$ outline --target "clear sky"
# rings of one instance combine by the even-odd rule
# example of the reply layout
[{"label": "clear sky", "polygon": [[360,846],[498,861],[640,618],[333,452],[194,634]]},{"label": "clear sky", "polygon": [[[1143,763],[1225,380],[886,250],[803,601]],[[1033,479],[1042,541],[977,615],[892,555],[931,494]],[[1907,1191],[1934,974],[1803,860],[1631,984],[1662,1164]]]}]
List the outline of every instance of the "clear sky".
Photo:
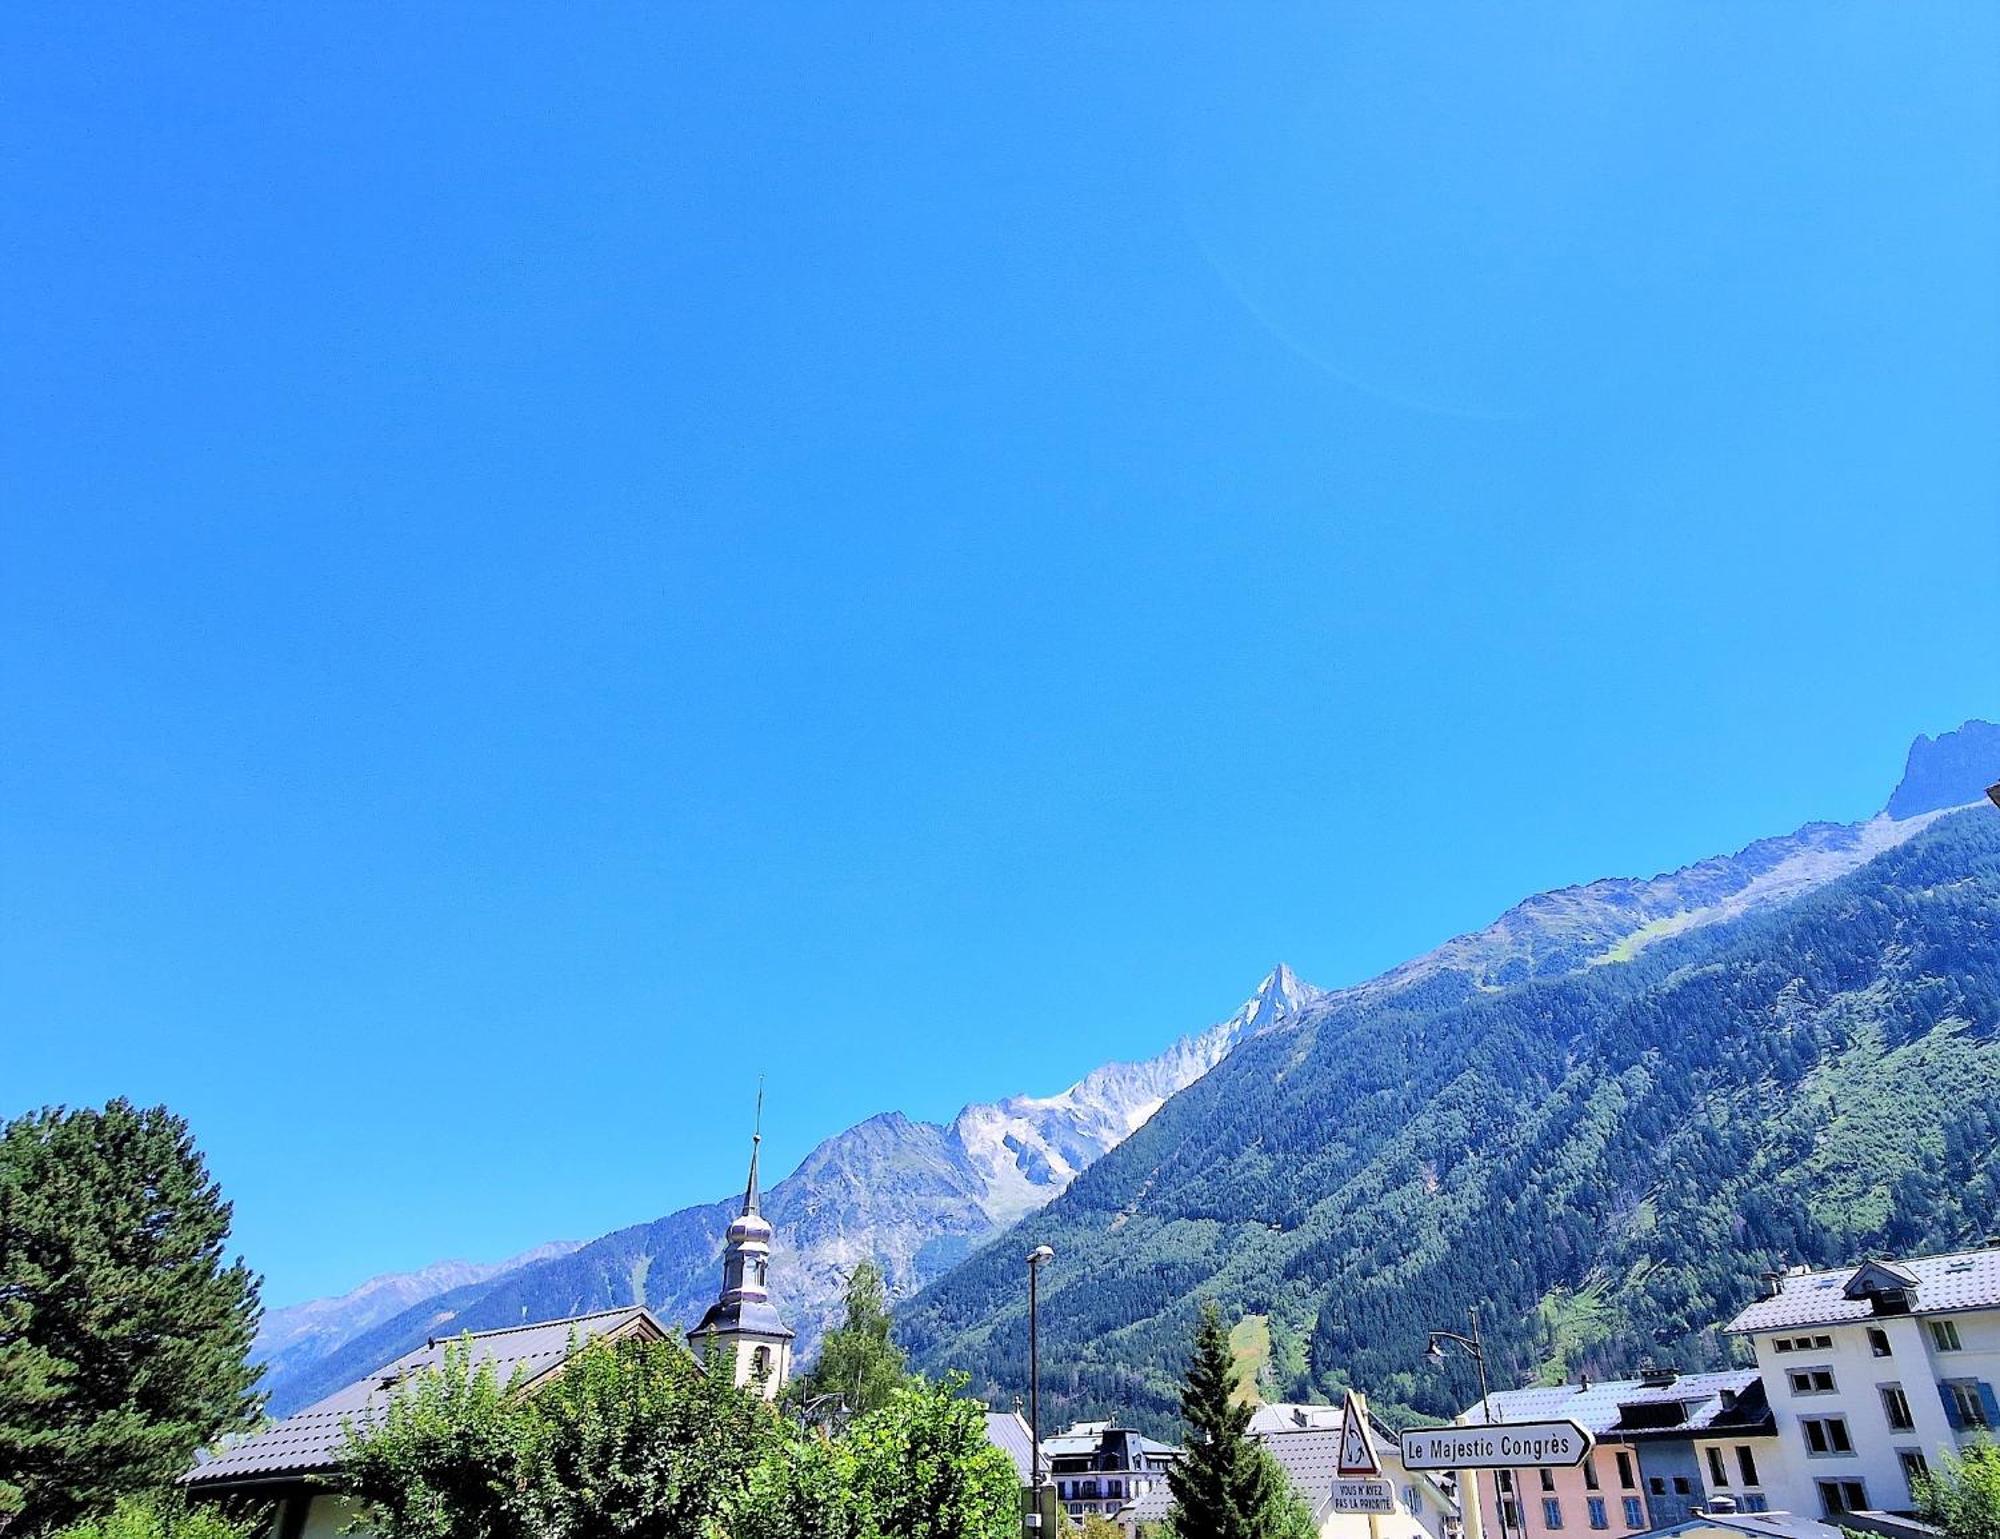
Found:
[{"label": "clear sky", "polygon": [[184,1110],[238,1207],[238,1239],[279,1303],[450,1254],[483,1258],[652,1217],[739,1181],[755,1073],[768,1070],[772,1165],[877,1109],[944,1119],[966,1100],[1045,1090],[1225,1015],[1278,958],[1325,985],[1360,979],[1553,884],[1664,869],[1807,821],[1879,808],[1912,737],[2000,707],[2000,11],[1989,5],[1159,6],[106,6],[46,0],[0,17],[0,1113],[121,1093]]}]

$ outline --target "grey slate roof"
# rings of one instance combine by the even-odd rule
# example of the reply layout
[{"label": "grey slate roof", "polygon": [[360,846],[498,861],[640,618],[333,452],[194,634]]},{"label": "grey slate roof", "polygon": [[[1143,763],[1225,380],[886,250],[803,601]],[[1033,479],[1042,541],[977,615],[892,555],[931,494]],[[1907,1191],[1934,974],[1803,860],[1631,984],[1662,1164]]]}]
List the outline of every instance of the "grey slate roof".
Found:
[{"label": "grey slate roof", "polygon": [[766,1300],[741,1299],[717,1303],[710,1306],[699,1323],[687,1333],[690,1342],[709,1332],[743,1332],[790,1340],[796,1334],[784,1324],[775,1306]]},{"label": "grey slate roof", "polygon": [[1031,1429],[1019,1412],[989,1412],[985,1414],[987,1440],[1010,1457],[1022,1485],[1031,1483],[1033,1467],[1033,1441]]},{"label": "grey slate roof", "polygon": [[1261,1436],[1258,1441],[1270,1452],[1289,1478],[1296,1492],[1310,1504],[1316,1518],[1322,1515],[1322,1508],[1331,1501],[1333,1485],[1337,1475],[1340,1455],[1340,1432],[1337,1426],[1332,1429],[1287,1431]]},{"label": "grey slate roof", "polygon": [[[1724,1330],[1739,1334],[1799,1327],[1852,1323],[1875,1318],[1874,1307],[1868,1296],[1849,1297],[1848,1285],[1872,1263],[1830,1270],[1787,1274],[1780,1279],[1777,1296],[1755,1301],[1740,1312]],[[2000,1248],[1989,1248],[1927,1257],[1899,1259],[1886,1265],[1915,1279],[1909,1301],[1912,1314],[1932,1314],[1963,1310],[2000,1307]]]},{"label": "grey slate roof", "polygon": [[[1494,1393],[1491,1397],[1496,1421],[1571,1419],[1601,1438],[1684,1436],[1712,1430],[1758,1430],[1769,1417],[1757,1369],[1741,1369],[1724,1372],[1680,1375],[1668,1383],[1654,1384],[1642,1379],[1610,1380],[1583,1385],[1540,1386]],[[1626,1426],[1623,1407],[1668,1405],[1677,1402],[1688,1407],[1685,1418],[1671,1426]],[[1461,1419],[1477,1422],[1481,1414],[1476,1402]]]},{"label": "grey slate roof", "polygon": [[206,1488],[290,1479],[333,1469],[345,1442],[343,1424],[359,1424],[388,1406],[398,1382],[437,1364],[451,1345],[464,1340],[474,1367],[490,1363],[500,1382],[533,1380],[566,1358],[572,1336],[584,1339],[632,1327],[665,1340],[666,1334],[648,1310],[638,1305],[576,1317],[433,1340],[266,1430],[202,1462],[182,1478],[189,1487]]}]

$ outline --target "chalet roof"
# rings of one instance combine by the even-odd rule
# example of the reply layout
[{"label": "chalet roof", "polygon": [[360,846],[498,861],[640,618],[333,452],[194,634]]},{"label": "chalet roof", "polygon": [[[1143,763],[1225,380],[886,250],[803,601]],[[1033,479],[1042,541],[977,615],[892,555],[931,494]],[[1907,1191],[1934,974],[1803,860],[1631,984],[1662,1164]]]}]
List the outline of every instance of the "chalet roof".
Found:
[{"label": "chalet roof", "polygon": [[668,1335],[646,1308],[631,1306],[564,1319],[435,1339],[276,1424],[203,1461],[182,1478],[189,1487],[207,1489],[285,1480],[333,1469],[345,1442],[344,1425],[363,1423],[386,1408],[400,1382],[439,1364],[450,1347],[465,1342],[473,1367],[490,1365],[501,1383],[534,1381],[566,1359],[573,1339],[636,1334],[664,1341]]},{"label": "chalet roof", "polygon": [[2000,1307],[2000,1248],[1985,1248],[1926,1257],[1872,1261],[1833,1270],[1792,1272],[1780,1277],[1776,1296],[1757,1300],[1739,1312],[1724,1329],[1735,1334],[1860,1322],[1876,1317],[1875,1295],[1889,1286],[1907,1289],[1908,1313],[1927,1314]]},{"label": "chalet roof", "polygon": [[[1537,1387],[1495,1393],[1491,1396],[1496,1421],[1566,1419],[1574,1421],[1598,1437],[1619,1439],[1680,1437],[1731,1430],[1750,1435],[1770,1429],[1771,1417],[1757,1369],[1743,1369],[1714,1373],[1688,1374]],[[1677,1404],[1684,1414],[1668,1423],[1648,1412],[1669,1411]],[[1477,1403],[1459,1419],[1474,1422],[1481,1418]]]}]

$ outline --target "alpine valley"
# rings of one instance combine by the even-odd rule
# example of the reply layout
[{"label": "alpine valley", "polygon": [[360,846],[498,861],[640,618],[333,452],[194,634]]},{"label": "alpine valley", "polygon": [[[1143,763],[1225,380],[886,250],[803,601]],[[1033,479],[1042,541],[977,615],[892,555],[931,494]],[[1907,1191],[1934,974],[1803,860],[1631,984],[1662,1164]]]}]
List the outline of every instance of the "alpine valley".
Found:
[{"label": "alpine valley", "polygon": [[[1719,1360],[1724,1348],[1694,1324],[1727,1315],[1770,1266],[1977,1238],[1994,1225],[2000,1174],[2000,823],[1981,791],[2000,771],[2000,727],[1976,722],[1916,745],[1886,812],[1856,825],[1817,824],[1651,879],[1612,879],[1532,897],[1490,924],[1357,986],[1319,991],[1279,966],[1236,1014],[1143,1063],[1106,1065],[1060,1094],[970,1105],[947,1127],[885,1113],[827,1139],[766,1196],[779,1300],[807,1355],[835,1312],[844,1271],[872,1255],[906,1298],[898,1329],[920,1367],[970,1370],[975,1389],[1004,1405],[1026,1381],[1021,1253],[1050,1243],[1042,1313],[1045,1418],[1116,1412],[1167,1428],[1199,1301],[1214,1297],[1245,1320],[1236,1343],[1268,1398],[1319,1397],[1361,1382],[1386,1412],[1457,1410],[1470,1389],[1424,1368],[1424,1335],[1481,1300],[1499,1378]],[[274,1315],[260,1341],[274,1411],[295,1409],[432,1336],[645,1301],[667,1322],[692,1323],[712,1298],[728,1199],[466,1276],[437,1267]]]},{"label": "alpine valley", "polygon": [[1145,1427],[1169,1426],[1200,1300],[1241,1319],[1233,1345],[1267,1399],[1322,1399],[1355,1384],[1392,1418],[1456,1412],[1476,1399],[1468,1364],[1453,1378],[1426,1363],[1427,1334],[1480,1312],[1495,1384],[1612,1376],[1645,1366],[1719,1366],[1728,1355],[1711,1328],[1755,1295],[1761,1272],[1981,1244],[2000,1214],[2000,819],[1982,789],[2000,776],[2000,728],[1973,722],[1939,740],[1918,739],[1887,815],[1847,829],[1815,827],[1649,882],[1603,882],[1530,900],[1494,925],[1362,987],[1326,994],[1278,1028],[1246,1041],[1003,1243],[973,1257],[906,1307],[900,1329],[921,1367],[962,1367],[989,1397],[1010,1393],[1027,1371],[1020,1255],[1047,1243],[1041,1308],[1044,1415],[1129,1414]]}]

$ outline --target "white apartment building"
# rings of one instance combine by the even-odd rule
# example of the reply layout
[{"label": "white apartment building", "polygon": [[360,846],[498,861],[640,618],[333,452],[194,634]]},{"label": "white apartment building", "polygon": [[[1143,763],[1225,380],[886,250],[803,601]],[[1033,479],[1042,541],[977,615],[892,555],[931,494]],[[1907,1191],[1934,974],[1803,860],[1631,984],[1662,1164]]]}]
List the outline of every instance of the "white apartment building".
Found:
[{"label": "white apartment building", "polygon": [[1795,1513],[1832,1519],[1849,1510],[1911,1511],[1912,1483],[1944,1451],[1956,1451],[1976,1436],[2000,1428],[1994,1385],[2000,1382],[2000,1244],[1978,1250],[1864,1264],[1830,1271],[1798,1270],[1770,1277],[1768,1294],[1739,1313],[1725,1329],[1752,1342],[1783,1450],[1784,1504]]}]

